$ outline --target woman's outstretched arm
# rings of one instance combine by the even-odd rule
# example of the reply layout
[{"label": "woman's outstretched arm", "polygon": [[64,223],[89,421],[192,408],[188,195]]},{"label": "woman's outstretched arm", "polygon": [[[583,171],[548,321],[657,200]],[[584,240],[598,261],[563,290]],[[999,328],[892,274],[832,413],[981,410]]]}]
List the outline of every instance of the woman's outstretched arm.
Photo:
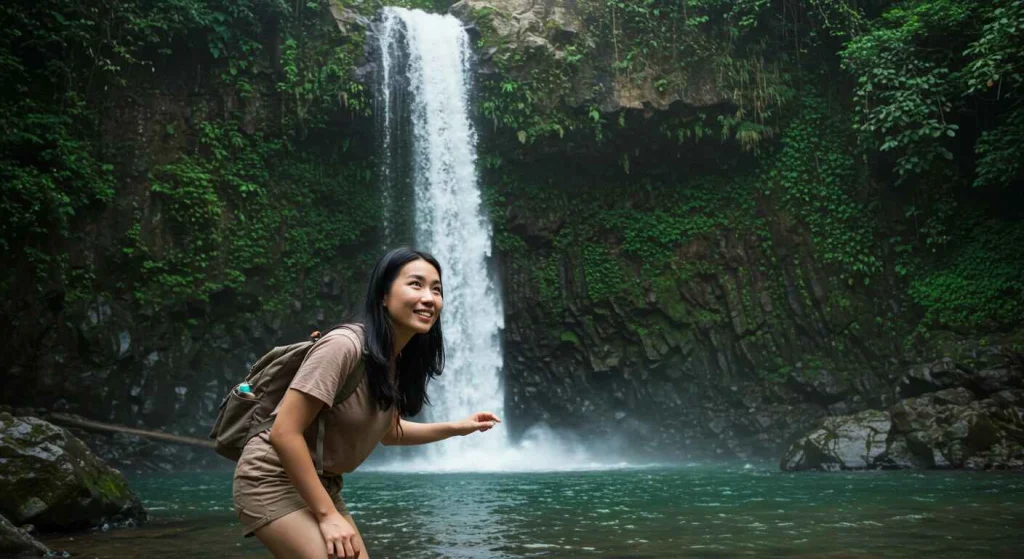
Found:
[{"label": "woman's outstretched arm", "polygon": [[490,429],[501,420],[491,412],[477,412],[460,421],[429,423],[418,423],[401,419],[392,430],[387,433],[381,443],[387,445],[417,445],[435,442],[455,436],[467,435],[478,431],[482,432]]}]

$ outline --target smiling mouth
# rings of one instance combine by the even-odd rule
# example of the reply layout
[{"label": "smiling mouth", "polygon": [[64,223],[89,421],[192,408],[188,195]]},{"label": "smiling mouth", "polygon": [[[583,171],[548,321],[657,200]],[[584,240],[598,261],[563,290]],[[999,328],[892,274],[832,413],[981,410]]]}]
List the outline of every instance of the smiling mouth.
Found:
[{"label": "smiling mouth", "polygon": [[422,311],[414,311],[414,314],[429,319],[434,317],[434,313],[430,311],[424,311],[420,310]]}]

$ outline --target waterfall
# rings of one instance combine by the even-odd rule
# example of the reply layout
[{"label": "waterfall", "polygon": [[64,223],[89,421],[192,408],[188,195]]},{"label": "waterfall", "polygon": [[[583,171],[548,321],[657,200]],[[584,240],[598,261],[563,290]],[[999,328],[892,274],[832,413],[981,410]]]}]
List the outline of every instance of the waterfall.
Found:
[{"label": "waterfall", "polygon": [[404,62],[404,50],[400,42],[395,40],[401,21],[395,12],[389,10],[384,12],[377,35],[377,59],[379,63],[375,100],[376,127],[379,132],[377,155],[378,159],[377,171],[381,197],[380,202],[382,210],[382,239],[385,248],[398,244],[409,236],[407,231],[396,230],[396,224],[410,222],[413,213],[399,210],[402,204],[412,204],[403,193],[407,191],[405,180],[409,175],[405,173],[407,156],[403,123],[406,113],[404,99],[404,76],[396,74],[395,68]]},{"label": "waterfall", "polygon": [[[503,360],[500,338],[504,316],[499,290],[489,270],[492,241],[492,229],[482,207],[476,167],[476,136],[469,116],[471,75],[470,38],[455,17],[401,8],[385,7],[375,28],[378,84],[377,101],[381,164],[380,175],[385,221],[405,216],[414,224],[414,245],[435,255],[443,267],[444,303],[441,319],[445,339],[446,365],[443,374],[428,387],[431,403],[420,420],[437,421],[460,419],[475,411],[491,411],[504,418],[504,398],[501,376]],[[621,464],[595,462],[586,448],[593,445],[573,444],[544,427],[533,429],[514,446],[501,425],[489,432],[446,440],[397,457],[382,469],[504,471],[604,468]],[[407,239],[395,233],[392,223],[384,224],[388,243]]]},{"label": "waterfall", "polygon": [[[411,137],[411,179],[414,196],[413,213],[415,245],[433,254],[442,265],[445,296],[442,323],[446,344],[446,365],[443,375],[429,387],[432,404],[427,411],[427,419],[444,420],[464,417],[474,411],[492,411],[503,417],[503,394],[501,386],[502,357],[499,332],[503,327],[503,311],[499,291],[487,268],[492,246],[491,228],[482,208],[476,168],[476,137],[469,115],[470,63],[469,38],[456,18],[400,8],[384,8],[379,29],[379,71],[384,86],[377,97],[386,114],[378,116],[388,127],[380,133],[386,145],[386,165],[394,164],[395,144],[401,140],[393,131],[394,112],[402,105],[392,100],[406,88]],[[475,456],[487,456],[488,452],[509,446],[504,429],[496,429],[485,437],[455,438],[427,448],[429,458],[443,467],[445,463],[467,464]],[[394,202],[394,169],[385,169],[380,175],[390,189],[383,193],[388,204]],[[404,80],[397,75],[404,70]]]}]

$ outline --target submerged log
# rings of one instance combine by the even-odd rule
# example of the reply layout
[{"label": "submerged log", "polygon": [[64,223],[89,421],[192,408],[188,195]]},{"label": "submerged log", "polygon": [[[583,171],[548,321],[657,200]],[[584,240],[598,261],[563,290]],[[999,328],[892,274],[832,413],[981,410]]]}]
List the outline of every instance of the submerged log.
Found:
[{"label": "submerged log", "polygon": [[182,444],[210,448],[214,448],[214,441],[193,437],[172,434],[153,430],[135,428],[102,422],[59,413],[53,413],[46,416],[48,420],[61,425],[95,431],[105,432],[124,433],[140,436],[155,440],[177,444]]}]

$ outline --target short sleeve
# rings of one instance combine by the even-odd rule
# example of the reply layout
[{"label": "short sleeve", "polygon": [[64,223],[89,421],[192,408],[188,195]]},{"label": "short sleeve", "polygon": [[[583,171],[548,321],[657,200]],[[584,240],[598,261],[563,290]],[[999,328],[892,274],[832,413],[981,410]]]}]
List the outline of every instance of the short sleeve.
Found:
[{"label": "short sleeve", "polygon": [[311,348],[298,370],[289,387],[314,397],[329,406],[333,404],[337,392],[358,361],[360,354],[359,343],[355,335],[343,330],[339,330],[328,334]]}]

